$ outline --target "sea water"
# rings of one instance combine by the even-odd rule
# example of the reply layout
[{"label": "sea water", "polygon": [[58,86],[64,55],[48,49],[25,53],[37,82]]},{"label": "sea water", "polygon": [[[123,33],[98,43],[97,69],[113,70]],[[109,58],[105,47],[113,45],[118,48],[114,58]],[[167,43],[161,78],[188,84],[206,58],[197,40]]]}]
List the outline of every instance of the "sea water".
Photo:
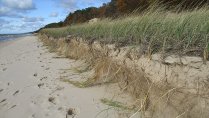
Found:
[{"label": "sea water", "polygon": [[3,41],[13,40],[17,38],[29,35],[32,35],[29,33],[25,34],[0,34],[0,42]]}]

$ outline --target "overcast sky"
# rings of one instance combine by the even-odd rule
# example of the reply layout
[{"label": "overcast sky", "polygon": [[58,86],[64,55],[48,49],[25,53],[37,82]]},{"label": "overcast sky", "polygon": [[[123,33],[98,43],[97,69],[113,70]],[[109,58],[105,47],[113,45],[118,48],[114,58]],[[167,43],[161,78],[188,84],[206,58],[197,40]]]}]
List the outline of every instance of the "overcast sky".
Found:
[{"label": "overcast sky", "polygon": [[78,9],[81,9],[86,8],[92,6],[98,7],[105,3],[109,2],[111,0],[0,0],[0,34],[11,33],[21,33],[33,31],[38,29],[49,23],[62,21],[65,19],[69,12],[72,12]]}]

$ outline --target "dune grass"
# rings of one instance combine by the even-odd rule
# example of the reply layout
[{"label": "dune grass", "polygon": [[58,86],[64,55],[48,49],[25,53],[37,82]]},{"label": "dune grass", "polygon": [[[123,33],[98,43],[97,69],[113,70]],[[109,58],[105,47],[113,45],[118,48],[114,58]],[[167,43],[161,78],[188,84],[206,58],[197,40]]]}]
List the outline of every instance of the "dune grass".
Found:
[{"label": "dune grass", "polygon": [[209,40],[208,36],[209,32],[209,11],[207,8],[197,9],[198,10],[179,12],[181,13],[171,12],[166,12],[159,10],[146,12],[140,15],[131,15],[112,20],[108,19],[104,19],[93,24],[86,23],[74,25],[62,28],[44,29],[40,32],[55,38],[64,37],[70,35],[82,37],[87,40],[95,39],[104,43],[115,43],[121,46],[134,45],[139,46],[147,52],[152,53],[158,52],[169,53],[175,53],[183,55],[191,55],[200,56],[208,58],[209,44]]},{"label": "dune grass", "polygon": [[106,105],[116,108],[117,108],[125,110],[135,110],[135,107],[133,106],[127,106],[127,105],[122,103],[118,101],[111,100],[106,98],[102,98],[104,99],[101,99],[101,102]]}]

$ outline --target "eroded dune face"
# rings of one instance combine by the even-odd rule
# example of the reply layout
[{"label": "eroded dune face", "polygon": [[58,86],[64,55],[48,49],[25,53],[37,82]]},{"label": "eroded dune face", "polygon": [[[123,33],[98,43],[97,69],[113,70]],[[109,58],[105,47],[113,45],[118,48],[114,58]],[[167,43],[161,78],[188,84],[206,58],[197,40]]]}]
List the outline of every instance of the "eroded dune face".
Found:
[{"label": "eroded dune face", "polygon": [[[209,106],[207,105],[209,102],[208,96],[209,88],[209,72],[209,61],[204,62],[201,57],[191,57],[187,56],[181,57],[174,55],[164,57],[160,54],[156,54],[149,56],[143,54],[139,47],[125,47],[117,48],[114,44],[110,45],[105,45],[98,42],[89,43],[80,38],[72,37],[69,39],[56,39],[50,40],[52,41],[56,41],[57,47],[60,53],[65,54],[69,57],[77,59],[84,59],[93,66],[91,67],[95,70],[93,78],[93,82],[98,83],[106,82],[111,81],[117,81],[122,90],[126,90],[133,96],[137,99],[136,105],[140,106],[140,110],[143,115],[148,117],[161,118],[175,118],[179,116],[184,117],[190,117],[195,118],[201,116],[205,118],[209,115]],[[49,44],[50,39],[43,35],[39,37],[41,37],[42,41]],[[58,42],[63,42],[61,43],[57,43]]]}]

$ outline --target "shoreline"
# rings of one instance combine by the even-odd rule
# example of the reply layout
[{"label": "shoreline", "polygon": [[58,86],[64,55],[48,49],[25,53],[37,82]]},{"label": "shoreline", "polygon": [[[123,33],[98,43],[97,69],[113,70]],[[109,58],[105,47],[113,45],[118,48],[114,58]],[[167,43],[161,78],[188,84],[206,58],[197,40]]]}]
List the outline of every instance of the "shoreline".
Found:
[{"label": "shoreline", "polygon": [[[17,41],[18,40],[19,40],[25,37],[29,37],[27,36],[23,36],[19,37],[9,39],[1,40],[0,41],[0,49],[5,47]],[[31,36],[33,36],[32,34]]]},{"label": "shoreline", "polygon": [[[107,85],[101,86],[97,86],[89,88],[78,88],[66,82],[64,82],[60,79],[62,78],[82,80],[88,77],[90,77],[92,72],[78,73],[75,68],[86,66],[83,61],[78,61],[64,58],[60,58],[57,54],[53,53],[49,53],[47,48],[40,42],[36,36],[25,36],[27,37],[22,37],[18,40],[8,41],[0,50],[0,118],[11,118],[15,117],[20,118],[65,118],[66,116],[69,118],[73,117],[80,118],[88,117],[89,118],[98,116],[98,118],[105,118],[108,114],[108,118],[113,118],[130,116],[135,113],[128,111],[121,110],[118,108],[113,108],[109,106],[102,103],[101,100],[105,98],[111,100],[120,101],[128,104],[132,102],[132,98],[130,98],[128,94],[121,93],[119,88],[114,84]],[[73,114],[69,115],[69,110],[71,110]]]},{"label": "shoreline", "polygon": [[11,44],[11,42],[12,44],[14,40],[2,40],[4,41],[0,41],[0,49],[5,47]]}]

